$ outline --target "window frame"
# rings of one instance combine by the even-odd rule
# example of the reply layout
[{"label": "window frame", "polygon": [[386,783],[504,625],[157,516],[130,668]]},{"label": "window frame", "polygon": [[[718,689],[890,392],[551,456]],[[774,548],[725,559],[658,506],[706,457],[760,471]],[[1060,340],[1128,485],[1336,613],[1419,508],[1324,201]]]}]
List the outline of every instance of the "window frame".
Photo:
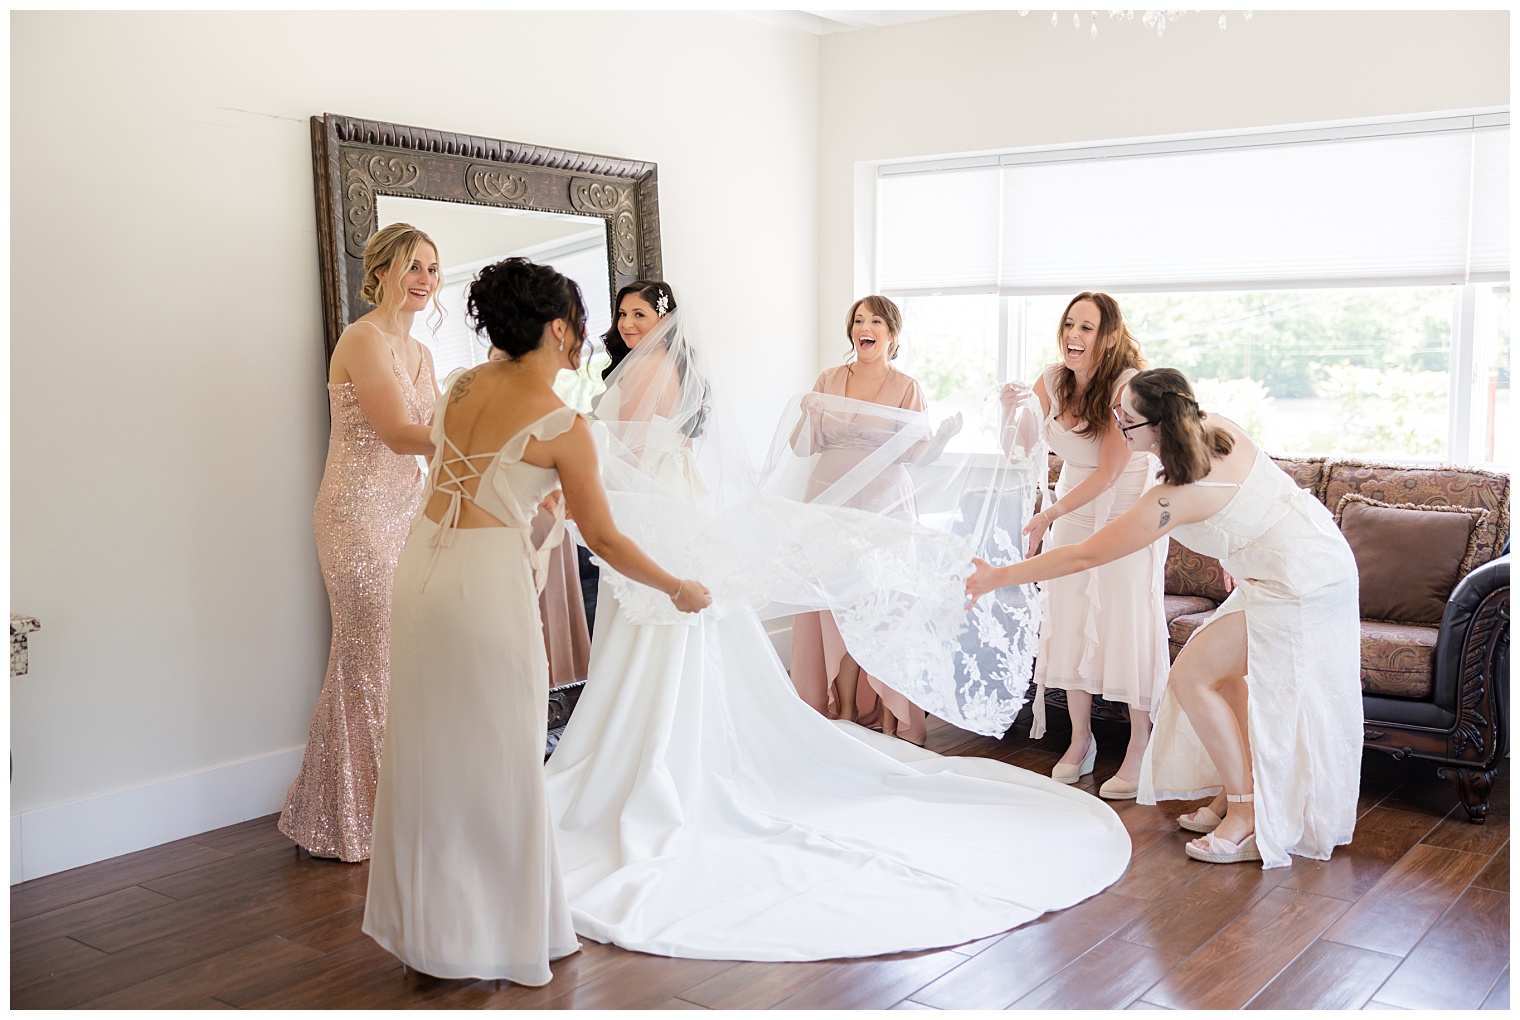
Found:
[{"label": "window frame", "polygon": [[[864,161],[856,165],[854,276],[858,292],[875,293],[881,257],[878,200],[880,180],[899,174],[1083,160],[1164,152],[1171,153],[1446,130],[1464,130],[1509,124],[1508,106],[1421,117],[1396,116],[1324,124],[1140,138],[1079,145],[1040,146],[930,159]],[[1495,356],[1496,329],[1494,286],[1509,286],[1509,280],[1470,280],[1462,284],[1443,284],[1452,288],[1451,351],[1448,367],[1449,392],[1445,463],[1467,464],[1484,455],[1487,408],[1476,399],[1484,381],[1481,377]],[[1007,382],[1014,367],[1026,364],[1030,341],[1026,296],[1015,288],[983,285],[967,287],[894,288],[885,295],[894,299],[977,294],[998,296],[997,379]],[[1201,286],[1189,289],[1145,289],[1144,293],[1197,293],[1221,288]],[[1255,289],[1316,289],[1313,280],[1292,287]],[[1348,286],[1340,280],[1324,282],[1326,289]],[[1115,296],[1140,290],[1114,287]],[[1421,458],[1407,458],[1411,464],[1428,462]],[[1400,286],[1389,282],[1368,288]]]}]

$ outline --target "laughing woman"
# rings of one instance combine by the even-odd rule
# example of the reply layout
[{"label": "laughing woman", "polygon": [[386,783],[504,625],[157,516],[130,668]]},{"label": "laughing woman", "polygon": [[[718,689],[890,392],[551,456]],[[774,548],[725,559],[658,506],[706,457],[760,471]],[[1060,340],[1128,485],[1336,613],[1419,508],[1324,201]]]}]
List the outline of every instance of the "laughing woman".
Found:
[{"label": "laughing woman", "polygon": [[[791,678],[803,700],[821,713],[874,728],[921,746],[926,742],[927,725],[924,711],[880,679],[864,672],[846,647],[832,613],[826,611],[796,613],[793,624]],[[897,356],[903,321],[899,307],[887,297],[872,295],[855,301],[846,317],[850,361],[822,372],[812,391],[865,404],[921,412],[928,408],[923,391],[917,380],[891,366]],[[852,413],[816,421],[805,448],[820,455],[808,487],[810,500],[873,457],[870,431],[854,427],[861,414]],[[898,462],[850,499],[848,505],[895,517],[916,518],[913,486],[904,464]],[[941,429],[927,445],[929,451],[939,451],[959,427],[959,420]],[[919,451],[920,458],[931,462],[938,453]]]},{"label": "laughing woman", "polygon": [[[1129,707],[1130,737],[1122,765],[1098,790],[1104,799],[1133,799],[1156,705],[1164,686],[1168,663],[1164,608],[1164,567],[1169,543],[1160,538],[1118,561],[1041,585],[1046,597],[1034,677],[1040,686],[1034,705],[1034,738],[1044,735],[1044,688],[1065,690],[1071,723],[1071,742],[1051,774],[1058,782],[1073,783],[1093,769],[1097,748],[1090,724],[1094,694]],[[1045,441],[1064,461],[1054,496],[1025,526],[1031,553],[1043,542],[1048,549],[1079,543],[1126,511],[1152,483],[1151,456],[1128,448],[1111,412],[1121,389],[1146,364],[1115,300],[1107,294],[1084,292],[1069,301],[1058,330],[1058,362],[1046,368],[1032,389],[1041,403]],[[1011,383],[1004,390],[1005,406],[1023,387]]]},{"label": "laughing woman", "polygon": [[1179,819],[1182,827],[1207,834],[1186,846],[1189,857],[1219,863],[1260,859],[1266,868],[1289,865],[1289,854],[1327,860],[1334,847],[1352,840],[1362,747],[1358,581],[1353,555],[1326,508],[1296,484],[1232,422],[1204,415],[1182,373],[1166,368],[1139,372],[1126,387],[1115,415],[1130,448],[1154,452],[1162,462],[1162,483],[1145,492],[1120,518],[1080,544],[1065,546],[1000,569],[978,559],[966,590],[974,599],[994,588],[1058,577],[1113,561],[1170,534],[1195,551],[1217,557],[1238,583],[1205,626],[1197,630],[1174,662],[1138,779],[1140,803],[1218,794],[1211,804]]}]

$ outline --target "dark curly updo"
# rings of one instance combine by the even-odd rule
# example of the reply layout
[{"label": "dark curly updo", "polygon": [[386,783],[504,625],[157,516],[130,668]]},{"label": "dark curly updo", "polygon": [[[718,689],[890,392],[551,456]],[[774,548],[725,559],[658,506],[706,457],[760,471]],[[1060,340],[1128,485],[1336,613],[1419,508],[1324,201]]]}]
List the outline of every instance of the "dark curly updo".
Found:
[{"label": "dark curly updo", "polygon": [[[612,324],[603,336],[604,346],[610,359],[602,374],[604,381],[630,352],[618,329],[618,314],[624,296],[633,294],[641,298],[662,317],[677,307],[671,286],[663,281],[637,280],[617,290],[612,307]],[[664,311],[659,310],[662,297],[664,301]]]},{"label": "dark curly updo", "polygon": [[577,283],[552,269],[515,256],[484,267],[469,288],[466,309],[477,333],[484,333],[492,345],[513,360],[540,348],[544,326],[556,319],[564,319],[571,325],[578,343],[584,341],[586,312]]}]

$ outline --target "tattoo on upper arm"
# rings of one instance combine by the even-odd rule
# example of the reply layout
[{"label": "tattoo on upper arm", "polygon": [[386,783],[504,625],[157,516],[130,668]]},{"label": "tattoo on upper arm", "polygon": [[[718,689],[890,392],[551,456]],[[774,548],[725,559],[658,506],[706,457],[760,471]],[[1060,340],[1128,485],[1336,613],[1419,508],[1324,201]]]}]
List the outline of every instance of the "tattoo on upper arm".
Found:
[{"label": "tattoo on upper arm", "polygon": [[462,375],[456,382],[448,402],[452,405],[460,401],[468,392],[471,384],[478,371],[473,369]]},{"label": "tattoo on upper arm", "polygon": [[[1171,516],[1169,509],[1163,509],[1158,523],[1158,528],[1163,528],[1169,523]],[[1163,508],[1169,508],[1170,504],[1169,500],[1162,498],[1158,498],[1158,504]]]}]

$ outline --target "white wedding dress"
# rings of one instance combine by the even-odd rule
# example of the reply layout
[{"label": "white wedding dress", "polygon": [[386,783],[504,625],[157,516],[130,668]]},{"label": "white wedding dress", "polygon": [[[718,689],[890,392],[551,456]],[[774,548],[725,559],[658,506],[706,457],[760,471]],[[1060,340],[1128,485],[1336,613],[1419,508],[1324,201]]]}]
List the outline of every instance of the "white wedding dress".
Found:
[{"label": "white wedding dress", "polygon": [[[545,769],[564,886],[577,934],[634,950],[674,957],[770,961],[855,957],[954,945],[998,933],[1092,896],[1122,876],[1130,856],[1130,840],[1115,814],[1103,801],[1031,772],[988,759],[946,757],[817,713],[799,699],[755,611],[739,605],[690,617],[674,613],[666,596],[626,581],[604,568],[587,684],[562,739]],[[612,501],[621,528],[642,543],[684,503],[698,521],[708,494],[686,429],[657,415],[641,424],[637,439],[641,467],[674,501],[653,521],[635,500]]]}]

